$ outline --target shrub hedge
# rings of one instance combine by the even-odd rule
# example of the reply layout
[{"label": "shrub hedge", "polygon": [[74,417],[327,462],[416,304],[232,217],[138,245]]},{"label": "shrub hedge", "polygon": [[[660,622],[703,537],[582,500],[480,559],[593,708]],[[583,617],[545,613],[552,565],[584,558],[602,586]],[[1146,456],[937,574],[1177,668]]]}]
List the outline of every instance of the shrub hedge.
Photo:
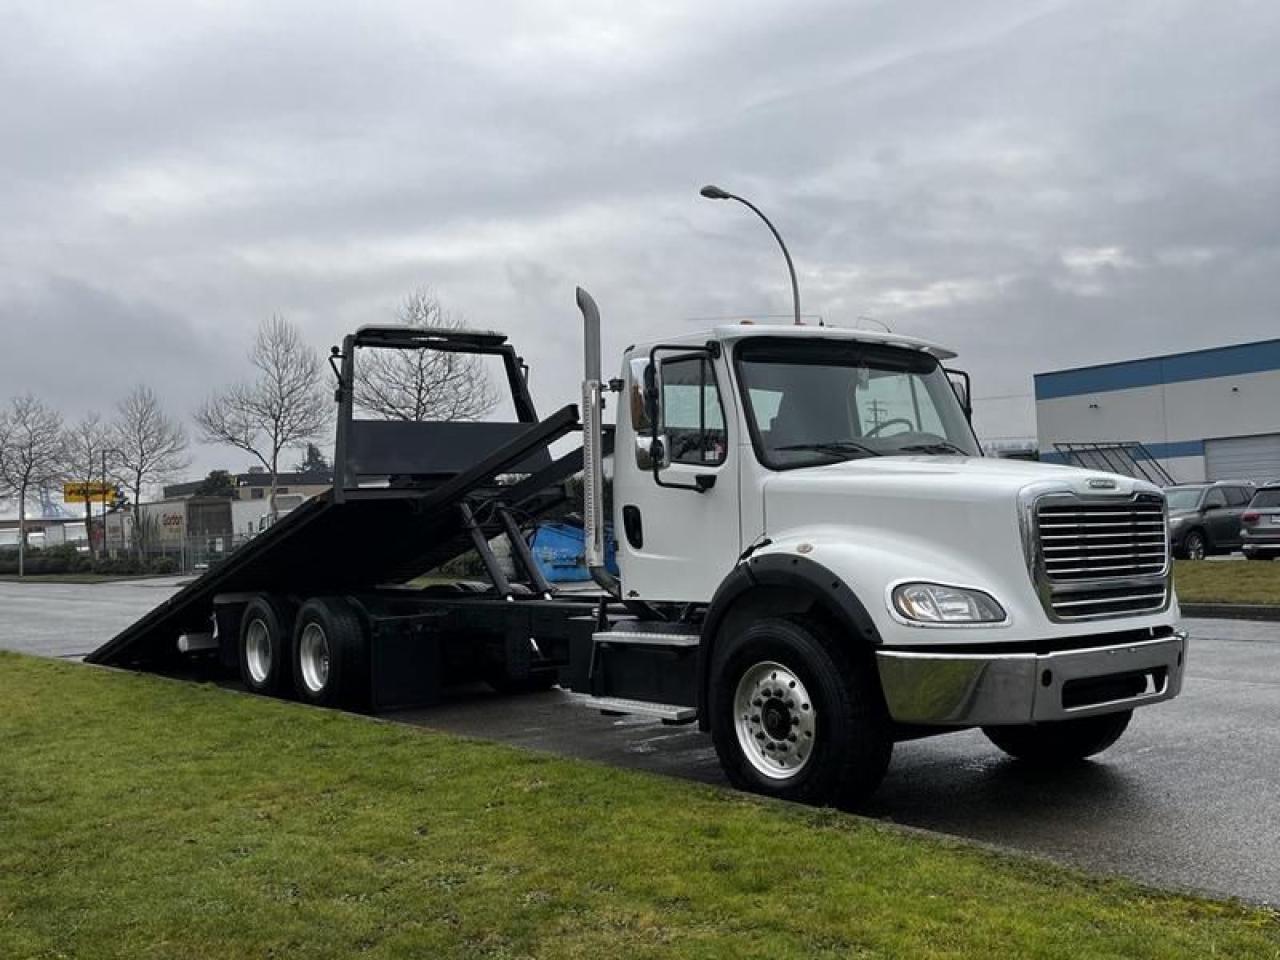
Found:
[{"label": "shrub hedge", "polygon": [[[97,559],[71,545],[61,545],[53,547],[29,549],[26,553],[25,572],[32,575],[66,574],[135,575],[177,573],[177,564],[171,557],[143,558],[131,554]],[[16,575],[18,571],[18,553],[16,549],[0,550],[0,575]]]}]

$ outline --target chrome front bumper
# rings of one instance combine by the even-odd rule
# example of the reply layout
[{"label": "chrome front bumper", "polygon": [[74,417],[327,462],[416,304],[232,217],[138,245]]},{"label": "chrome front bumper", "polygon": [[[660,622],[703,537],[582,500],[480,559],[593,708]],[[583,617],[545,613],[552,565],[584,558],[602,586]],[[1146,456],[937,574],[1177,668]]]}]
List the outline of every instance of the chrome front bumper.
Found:
[{"label": "chrome front bumper", "polygon": [[1180,631],[1162,638],[1051,653],[940,653],[894,650],[876,652],[882,687],[892,718],[901,723],[947,726],[1007,725],[1054,721],[1113,712],[1170,699],[1180,692],[1187,645],[1186,633]]}]

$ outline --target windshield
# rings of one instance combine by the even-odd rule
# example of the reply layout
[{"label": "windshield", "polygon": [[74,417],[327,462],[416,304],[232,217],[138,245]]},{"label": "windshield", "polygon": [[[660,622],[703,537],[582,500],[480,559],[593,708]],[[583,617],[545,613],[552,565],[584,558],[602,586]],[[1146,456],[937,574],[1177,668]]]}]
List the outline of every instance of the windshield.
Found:
[{"label": "windshield", "polygon": [[934,357],[915,350],[835,340],[790,340],[761,338],[744,342],[736,354],[754,439],[763,463],[781,469],[880,455],[982,455],[946,373]]},{"label": "windshield", "polygon": [[1182,488],[1165,490],[1168,507],[1169,511],[1189,511],[1197,509],[1201,497],[1205,488],[1201,487]]}]

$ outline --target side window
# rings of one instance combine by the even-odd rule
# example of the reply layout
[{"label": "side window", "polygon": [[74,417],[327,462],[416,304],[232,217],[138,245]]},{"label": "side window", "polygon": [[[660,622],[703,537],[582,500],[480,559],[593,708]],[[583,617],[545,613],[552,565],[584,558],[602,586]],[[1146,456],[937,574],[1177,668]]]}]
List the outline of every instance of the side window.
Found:
[{"label": "side window", "polygon": [[716,465],[724,462],[727,452],[727,444],[723,410],[712,364],[708,357],[697,355],[661,361],[663,431],[666,435],[671,462],[704,465]]},{"label": "side window", "polygon": [[1226,507],[1226,499],[1221,488],[1214,488],[1207,493],[1204,500],[1204,505],[1205,509],[1213,509]]},{"label": "side window", "polygon": [[1226,489],[1226,493],[1228,504],[1233,507],[1246,506],[1251,498],[1248,489],[1241,487],[1230,487]]}]

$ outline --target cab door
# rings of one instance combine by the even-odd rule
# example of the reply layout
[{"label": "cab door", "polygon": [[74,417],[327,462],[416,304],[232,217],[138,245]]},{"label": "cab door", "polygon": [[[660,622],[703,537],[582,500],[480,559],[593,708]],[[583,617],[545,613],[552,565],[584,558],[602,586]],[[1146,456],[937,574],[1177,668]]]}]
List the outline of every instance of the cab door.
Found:
[{"label": "cab door", "polygon": [[[658,602],[708,602],[741,553],[736,455],[738,419],[722,360],[704,348],[663,348],[653,356],[658,366],[652,374],[647,351],[628,355],[625,397],[629,400],[618,416],[614,461],[614,522],[624,596]],[[658,441],[656,452],[652,441],[656,422]]]}]

